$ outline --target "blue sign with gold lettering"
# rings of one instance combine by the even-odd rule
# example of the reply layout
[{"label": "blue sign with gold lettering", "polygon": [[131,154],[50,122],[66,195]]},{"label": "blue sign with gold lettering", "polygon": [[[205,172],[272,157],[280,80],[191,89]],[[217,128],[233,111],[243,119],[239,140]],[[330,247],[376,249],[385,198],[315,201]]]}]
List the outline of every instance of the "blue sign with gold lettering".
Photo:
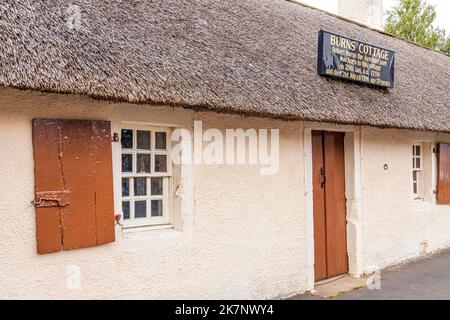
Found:
[{"label": "blue sign with gold lettering", "polygon": [[366,43],[335,34],[320,29],[319,35],[318,58],[318,71],[319,75],[332,77],[355,81],[383,87],[394,88],[394,75],[395,51],[388,50]]}]

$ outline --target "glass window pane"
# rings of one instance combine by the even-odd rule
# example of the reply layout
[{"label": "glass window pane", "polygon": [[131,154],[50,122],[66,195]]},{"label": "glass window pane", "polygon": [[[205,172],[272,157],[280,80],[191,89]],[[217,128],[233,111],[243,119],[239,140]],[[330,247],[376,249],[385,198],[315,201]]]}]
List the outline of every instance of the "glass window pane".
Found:
[{"label": "glass window pane", "polygon": [[136,177],[138,178],[134,178],[134,195],[137,196],[143,196],[147,195],[147,178],[143,177]]},{"label": "glass window pane", "polygon": [[416,156],[420,156],[421,154],[421,147],[420,146],[416,146]]},{"label": "glass window pane", "polygon": [[417,181],[417,171],[413,171],[413,181]]},{"label": "glass window pane", "polygon": [[133,170],[132,159],[132,155],[130,154],[122,154],[122,172],[132,172]]},{"label": "glass window pane", "polygon": [[417,183],[414,183],[413,186],[413,191],[415,195],[416,193],[417,195],[418,191]]},{"label": "glass window pane", "polygon": [[413,144],[412,149],[413,156],[415,156],[415,150],[416,150],[414,145]]},{"label": "glass window pane", "polygon": [[155,172],[167,172],[167,156],[165,155],[155,155]]},{"label": "glass window pane", "polygon": [[151,216],[154,217],[161,216],[163,215],[162,200],[151,200]]},{"label": "glass window pane", "polygon": [[150,131],[142,131],[138,130],[137,133],[137,149],[151,150],[150,149]]},{"label": "glass window pane", "polygon": [[125,197],[129,196],[129,179],[127,178],[122,178],[122,196]]},{"label": "glass window pane", "polygon": [[155,135],[155,148],[158,149],[162,150],[166,150],[167,147],[166,142],[166,133],[164,132],[156,132]]},{"label": "glass window pane", "polygon": [[152,178],[151,181],[151,195],[163,195],[163,178]]},{"label": "glass window pane", "polygon": [[122,204],[123,219],[128,220],[126,219],[130,219],[130,202],[128,201],[123,201]]},{"label": "glass window pane", "polygon": [[135,218],[144,218],[147,216],[146,211],[146,201],[144,200],[142,201],[135,201]]},{"label": "glass window pane", "polygon": [[420,158],[416,158],[416,168],[419,169],[421,168],[421,160],[420,162],[421,159]]},{"label": "glass window pane", "polygon": [[133,146],[133,131],[128,129],[122,129],[121,132],[121,142],[122,148],[126,148],[131,149]]},{"label": "glass window pane", "polygon": [[150,154],[137,154],[137,173],[150,173]]}]

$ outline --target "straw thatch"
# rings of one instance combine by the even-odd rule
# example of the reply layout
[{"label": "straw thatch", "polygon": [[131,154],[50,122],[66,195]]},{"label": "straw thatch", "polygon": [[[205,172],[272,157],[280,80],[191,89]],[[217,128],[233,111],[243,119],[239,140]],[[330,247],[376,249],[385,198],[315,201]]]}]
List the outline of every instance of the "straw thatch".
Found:
[{"label": "straw thatch", "polygon": [[[285,119],[298,119],[389,127],[422,129],[450,132],[450,57],[295,3],[279,0],[152,0],[146,1],[122,0],[80,0],[28,1],[2,0],[0,6],[0,85],[54,92],[84,94],[95,97],[137,103],[160,104]],[[321,28],[396,51],[396,86],[393,90],[381,89],[317,76],[317,34]],[[77,11],[81,12],[81,20],[77,16]]]}]

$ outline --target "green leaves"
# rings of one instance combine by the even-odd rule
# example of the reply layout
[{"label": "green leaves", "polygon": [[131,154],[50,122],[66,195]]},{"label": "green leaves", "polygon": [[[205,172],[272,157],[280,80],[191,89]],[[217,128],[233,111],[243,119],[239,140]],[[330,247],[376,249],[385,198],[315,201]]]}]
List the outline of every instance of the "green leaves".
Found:
[{"label": "green leaves", "polygon": [[427,3],[426,0],[400,0],[400,3],[391,10],[386,13],[388,14],[385,26],[386,31],[422,45],[426,47],[433,48],[449,54],[450,52],[450,37],[446,37],[445,29],[435,28],[433,24],[436,18],[436,13],[435,8]]}]

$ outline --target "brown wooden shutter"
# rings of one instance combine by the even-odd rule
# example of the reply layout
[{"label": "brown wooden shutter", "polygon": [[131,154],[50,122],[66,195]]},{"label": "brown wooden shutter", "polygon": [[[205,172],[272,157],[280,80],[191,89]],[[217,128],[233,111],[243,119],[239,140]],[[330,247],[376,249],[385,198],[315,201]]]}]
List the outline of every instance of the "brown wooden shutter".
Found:
[{"label": "brown wooden shutter", "polygon": [[95,246],[115,241],[114,225],[113,192],[111,137],[110,123],[106,121],[74,120],[59,120],[33,119],[33,138],[35,169],[35,192],[37,253],[46,253]]},{"label": "brown wooden shutter", "polygon": [[444,144],[442,143],[438,145],[438,175],[437,198],[437,202],[440,204],[450,204],[450,144]]}]

